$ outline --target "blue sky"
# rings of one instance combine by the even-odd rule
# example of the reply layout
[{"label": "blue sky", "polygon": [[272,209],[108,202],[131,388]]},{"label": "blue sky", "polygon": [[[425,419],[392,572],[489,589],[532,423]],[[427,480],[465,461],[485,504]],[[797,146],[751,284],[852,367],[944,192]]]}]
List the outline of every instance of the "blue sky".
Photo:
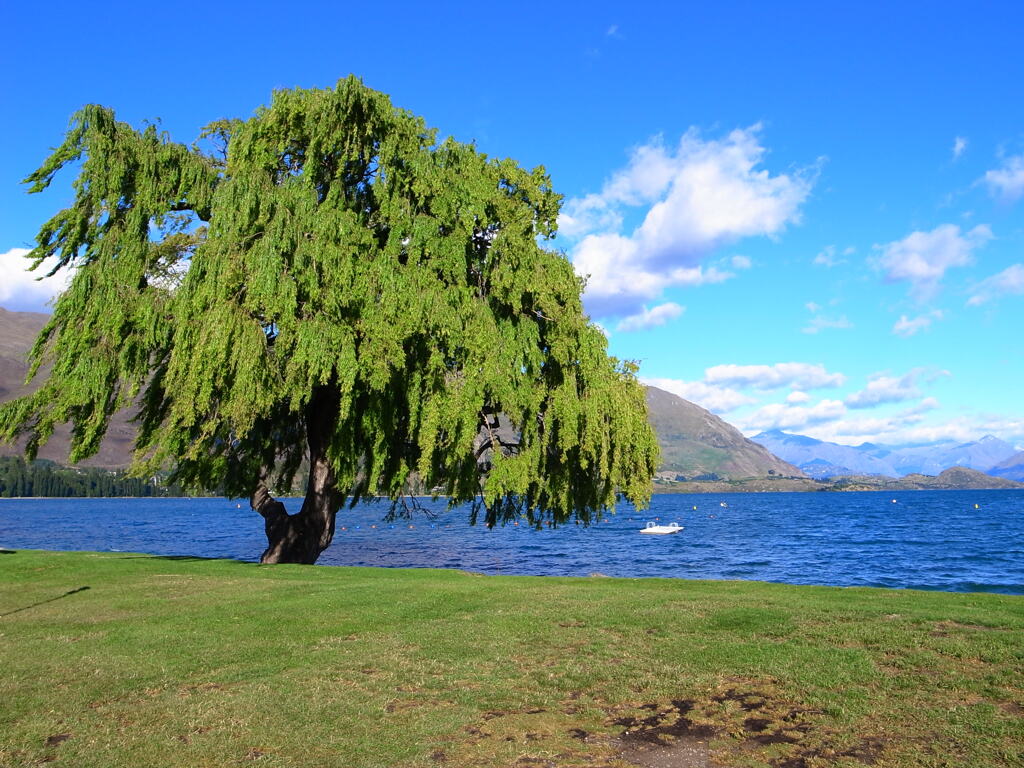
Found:
[{"label": "blue sky", "polygon": [[642,377],[716,411],[749,434],[775,427],[846,443],[976,439],[989,432],[1024,447],[1024,343],[1024,56],[1020,42],[1024,6],[1015,2],[797,3],[518,3],[512,11],[474,3],[295,4],[225,1],[200,13],[134,3],[7,5],[0,75],[5,120],[0,123],[0,307],[38,310],[54,288],[26,281],[17,253],[30,246],[40,223],[70,200],[68,178],[41,195],[27,196],[19,183],[60,139],[70,114],[86,102],[103,103],[134,125],[157,118],[174,139],[190,143],[204,123],[222,117],[249,116],[277,87],[326,87],[352,72],[447,134],[528,166],[544,164],[566,201],[558,244],[589,278],[586,306],[608,334],[611,353],[640,361]]}]

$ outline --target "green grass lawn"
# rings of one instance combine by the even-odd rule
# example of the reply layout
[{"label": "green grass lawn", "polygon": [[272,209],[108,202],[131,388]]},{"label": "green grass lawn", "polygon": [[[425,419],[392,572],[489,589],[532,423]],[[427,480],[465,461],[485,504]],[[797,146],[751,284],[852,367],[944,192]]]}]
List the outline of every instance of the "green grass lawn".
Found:
[{"label": "green grass lawn", "polygon": [[494,766],[527,768],[642,765],[687,768],[698,766],[1024,766],[1024,597],[674,580],[482,576],[452,571],[254,565],[230,561],[164,558],[121,554],[18,551],[0,556],[0,766],[28,766],[50,761],[69,766],[343,766],[347,768]]}]

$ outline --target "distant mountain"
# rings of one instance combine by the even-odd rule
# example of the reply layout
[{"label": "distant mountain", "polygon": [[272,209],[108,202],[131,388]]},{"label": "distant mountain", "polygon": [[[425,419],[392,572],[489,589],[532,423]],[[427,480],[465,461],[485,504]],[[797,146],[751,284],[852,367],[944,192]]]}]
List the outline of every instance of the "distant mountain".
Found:
[{"label": "distant mountain", "polygon": [[[0,308],[0,403],[29,393],[33,387],[24,387],[24,380],[28,370],[26,356],[39,332],[50,318],[47,314],[26,312],[13,312]],[[125,468],[130,462],[135,429],[129,422],[127,413],[122,412],[113,417],[100,450],[94,457],[82,462],[82,466],[112,469]],[[62,464],[67,464],[70,442],[70,429],[65,426],[58,428],[50,440],[39,452],[39,458],[46,459]],[[22,455],[22,444],[13,445],[0,443],[0,456]]]},{"label": "distant mountain", "polygon": [[773,476],[804,477],[804,473],[792,465],[779,459],[762,446],[747,439],[736,429],[712,413],[680,397],[654,387],[646,387],[649,419],[657,435],[662,451],[662,473],[674,473],[687,479],[715,480]]},{"label": "distant mountain", "polygon": [[1024,481],[1024,451],[1021,451],[996,465],[989,470],[988,473],[995,476],[1017,481]]},{"label": "distant mountain", "polygon": [[846,446],[774,430],[758,434],[751,439],[767,448],[781,458],[794,464],[816,479],[848,475],[876,475],[892,477],[901,477],[913,474],[936,475],[952,467],[963,467],[985,472],[1016,453],[1013,446],[991,435],[966,443],[942,442],[920,445],[890,446],[868,443],[857,446]]},{"label": "distant mountain", "polygon": [[816,478],[823,478],[847,474],[897,476],[891,463],[875,455],[879,447],[869,444],[859,447],[844,446],[800,435],[790,434],[777,429],[755,435],[751,440],[763,446],[772,453]]},{"label": "distant mountain", "polygon": [[48,320],[48,315],[28,312],[13,312],[0,308],[0,402],[8,400],[28,392],[22,385],[28,368],[25,358],[39,332]]},{"label": "distant mountain", "polygon": [[986,471],[1012,456],[1016,451],[1012,445],[991,435],[986,435],[979,440],[960,444],[950,442],[911,446],[892,447],[890,453],[897,475],[903,475],[913,473],[936,474],[949,467],[960,466],[982,471]]}]

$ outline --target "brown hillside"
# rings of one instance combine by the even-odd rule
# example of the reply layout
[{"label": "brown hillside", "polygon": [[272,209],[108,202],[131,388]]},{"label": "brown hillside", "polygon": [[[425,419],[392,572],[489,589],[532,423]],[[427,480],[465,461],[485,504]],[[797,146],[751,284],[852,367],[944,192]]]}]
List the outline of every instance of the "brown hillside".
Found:
[{"label": "brown hillside", "polygon": [[[48,320],[48,315],[28,312],[13,312],[0,308],[0,403],[31,392],[31,387],[25,387],[24,382],[28,369],[26,356],[39,332]],[[135,431],[126,413],[118,413],[112,420],[106,437],[97,455],[81,463],[82,466],[106,468],[125,468],[130,462]],[[70,444],[70,430],[67,426],[58,428],[52,438],[39,452],[39,458],[51,460],[63,464],[67,463]],[[0,455],[21,455],[22,444],[13,445],[0,443]]]},{"label": "brown hillside", "polygon": [[776,457],[763,447],[747,439],[736,429],[714,414],[682,398],[654,387],[646,387],[650,421],[658,436],[662,451],[662,471],[676,473],[688,479],[711,475],[724,479],[737,479],[775,475],[790,477],[807,477],[802,471]]}]

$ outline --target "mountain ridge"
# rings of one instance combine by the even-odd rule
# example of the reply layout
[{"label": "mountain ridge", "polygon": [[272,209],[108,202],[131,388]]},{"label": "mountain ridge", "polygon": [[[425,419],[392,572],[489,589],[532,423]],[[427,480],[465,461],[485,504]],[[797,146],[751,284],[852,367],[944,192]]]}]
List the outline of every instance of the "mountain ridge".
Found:
[{"label": "mountain ridge", "polygon": [[856,446],[848,446],[777,430],[768,430],[752,437],[753,441],[763,445],[776,455],[802,469],[813,477],[820,479],[848,475],[873,475],[898,478],[916,474],[935,476],[947,469],[958,466],[985,472],[1010,459],[1017,451],[1012,445],[991,435],[986,435],[977,440],[960,443],[953,441],[940,441],[922,444],[886,445],[866,442]]}]

